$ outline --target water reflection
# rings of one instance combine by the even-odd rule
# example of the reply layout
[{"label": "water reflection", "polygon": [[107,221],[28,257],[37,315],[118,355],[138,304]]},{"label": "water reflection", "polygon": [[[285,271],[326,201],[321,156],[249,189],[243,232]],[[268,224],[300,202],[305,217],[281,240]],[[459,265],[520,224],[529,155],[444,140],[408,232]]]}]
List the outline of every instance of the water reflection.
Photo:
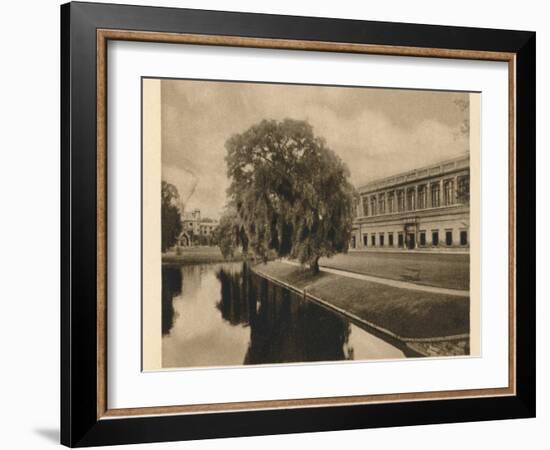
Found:
[{"label": "water reflection", "polygon": [[403,357],[403,352],[350,323],[346,318],[303,298],[252,273],[246,264],[232,263],[173,267],[163,266],[163,367],[221,366],[226,365],[261,364]]},{"label": "water reflection", "polygon": [[233,325],[241,324],[250,326],[250,341],[243,364],[252,364],[341,360],[350,359],[350,350],[347,345],[350,332],[350,325],[346,320],[309,301],[305,301],[297,295],[288,290],[273,284],[251,273],[246,265],[241,272],[233,273],[221,269],[216,273],[221,285],[221,299],[217,306],[220,310],[223,318]]},{"label": "water reflection", "polygon": [[162,268],[162,336],[166,335],[172,329],[174,321],[176,315],[173,304],[172,299],[181,294],[182,282],[182,270],[178,267],[174,267],[166,266]]}]

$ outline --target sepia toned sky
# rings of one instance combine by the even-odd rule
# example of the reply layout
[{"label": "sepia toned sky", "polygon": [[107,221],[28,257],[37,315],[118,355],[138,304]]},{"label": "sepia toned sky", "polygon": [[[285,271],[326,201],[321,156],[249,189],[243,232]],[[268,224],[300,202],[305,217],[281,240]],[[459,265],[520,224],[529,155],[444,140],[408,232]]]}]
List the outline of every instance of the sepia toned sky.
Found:
[{"label": "sepia toned sky", "polygon": [[200,207],[203,217],[219,218],[226,201],[226,190],[229,184],[226,175],[224,143],[231,135],[242,132],[263,119],[285,119],[308,120],[314,129],[314,133],[325,138],[329,147],[338,154],[350,169],[352,183],[357,186],[374,179],[390,175],[456,156],[468,151],[468,136],[461,130],[469,115],[468,93],[364,88],[354,88],[179,80],[162,80],[162,178],[176,185],[187,211]]}]

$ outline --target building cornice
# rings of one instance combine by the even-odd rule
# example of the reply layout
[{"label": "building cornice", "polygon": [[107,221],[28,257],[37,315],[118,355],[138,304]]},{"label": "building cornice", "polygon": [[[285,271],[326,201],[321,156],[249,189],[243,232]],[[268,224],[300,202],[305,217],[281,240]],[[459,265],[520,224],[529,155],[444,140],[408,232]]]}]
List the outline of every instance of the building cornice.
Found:
[{"label": "building cornice", "polygon": [[426,179],[448,175],[455,172],[469,168],[470,157],[468,153],[458,157],[442,161],[438,163],[412,170],[400,173],[387,177],[372,181],[359,187],[358,192],[362,194],[391,189],[404,185],[421,181]]},{"label": "building cornice", "polygon": [[400,221],[408,221],[413,222],[419,219],[447,215],[469,214],[469,205],[457,204],[455,205],[443,206],[416,210],[412,211],[406,211],[395,213],[389,213],[373,216],[361,216],[354,219],[353,226],[372,224],[382,223],[395,220]]}]

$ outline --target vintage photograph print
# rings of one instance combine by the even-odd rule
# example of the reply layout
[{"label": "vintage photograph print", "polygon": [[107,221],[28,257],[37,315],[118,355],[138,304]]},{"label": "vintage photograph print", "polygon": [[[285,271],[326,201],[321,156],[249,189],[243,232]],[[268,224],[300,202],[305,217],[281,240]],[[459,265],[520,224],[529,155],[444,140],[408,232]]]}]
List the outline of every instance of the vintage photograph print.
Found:
[{"label": "vintage photograph print", "polygon": [[283,364],[479,356],[482,337],[480,333],[480,93],[357,86],[300,85],[236,81],[142,78],[142,234],[143,370]]}]

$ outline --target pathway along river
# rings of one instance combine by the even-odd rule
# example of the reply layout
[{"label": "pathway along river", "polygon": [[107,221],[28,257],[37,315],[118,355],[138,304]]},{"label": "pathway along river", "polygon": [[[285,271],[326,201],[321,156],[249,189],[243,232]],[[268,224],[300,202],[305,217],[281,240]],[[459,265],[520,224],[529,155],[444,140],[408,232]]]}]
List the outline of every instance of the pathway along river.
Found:
[{"label": "pathway along river", "polygon": [[162,265],[162,363],[165,368],[224,366],[325,361],[384,359],[405,357],[402,351],[350,322],[347,318],[320,305],[254,274],[245,263],[226,263],[220,264],[186,265]]}]

